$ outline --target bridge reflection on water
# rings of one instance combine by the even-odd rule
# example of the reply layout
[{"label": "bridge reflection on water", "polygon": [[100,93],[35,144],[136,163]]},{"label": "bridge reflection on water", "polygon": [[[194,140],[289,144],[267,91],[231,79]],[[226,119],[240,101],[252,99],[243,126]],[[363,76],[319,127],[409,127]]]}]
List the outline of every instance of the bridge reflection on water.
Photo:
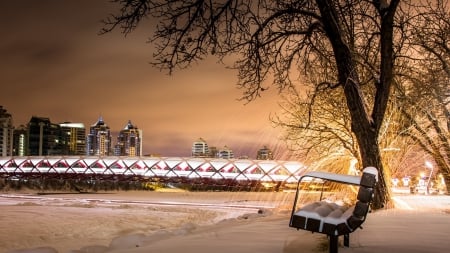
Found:
[{"label": "bridge reflection on water", "polygon": [[166,157],[117,157],[109,156],[105,157],[91,156],[48,156],[42,157],[30,156],[28,157],[0,157],[0,177],[8,179],[24,179],[43,178],[89,180],[145,181],[151,182],[178,183],[233,186],[240,185],[248,186],[266,184],[272,184],[282,187],[289,184],[296,184],[306,168],[302,163],[295,161],[261,160],[233,159]]}]

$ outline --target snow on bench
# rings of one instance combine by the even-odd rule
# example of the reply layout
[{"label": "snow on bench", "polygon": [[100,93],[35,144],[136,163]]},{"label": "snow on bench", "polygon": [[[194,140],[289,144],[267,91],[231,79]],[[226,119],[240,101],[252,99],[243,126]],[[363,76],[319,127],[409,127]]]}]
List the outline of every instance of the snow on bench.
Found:
[{"label": "snow on bench", "polygon": [[[325,234],[329,236],[329,253],[338,253],[338,237],[344,234],[344,245],[349,247],[349,234],[359,228],[365,220],[374,194],[374,188],[378,178],[378,172],[376,168],[372,167],[368,167],[363,170],[362,176],[356,176],[313,171],[305,174],[299,180],[293,208],[290,221],[289,226],[299,229]],[[359,186],[358,194],[356,203],[352,206],[347,206],[323,200],[316,202],[310,203],[298,209],[296,208],[300,187],[300,182],[306,178],[317,178],[325,181],[329,181],[344,184]]]}]

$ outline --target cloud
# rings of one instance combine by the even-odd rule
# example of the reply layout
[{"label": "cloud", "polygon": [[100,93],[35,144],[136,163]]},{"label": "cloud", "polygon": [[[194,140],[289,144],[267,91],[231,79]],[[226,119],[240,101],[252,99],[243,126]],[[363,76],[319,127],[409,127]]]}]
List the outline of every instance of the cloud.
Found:
[{"label": "cloud", "polygon": [[108,1],[65,1],[49,0],[40,2],[19,0],[0,3],[0,27],[4,35],[0,44],[0,52],[3,58],[0,62],[1,103],[13,116],[16,125],[27,123],[32,115],[48,117],[55,123],[67,121],[84,123],[88,128],[101,114],[113,132],[118,132],[130,120],[144,131],[144,153],[159,153],[167,155],[189,155],[192,142],[199,137],[210,139],[218,148],[228,144],[237,150],[249,149],[267,142],[273,137],[268,115],[278,108],[276,102],[278,96],[274,90],[269,90],[259,99],[246,105],[237,99],[241,97],[241,90],[236,89],[237,73],[224,67],[212,57],[179,71],[170,76],[150,66],[153,45],[146,43],[151,27],[141,27],[126,37],[118,31],[99,36],[100,21],[115,10],[115,6]]}]

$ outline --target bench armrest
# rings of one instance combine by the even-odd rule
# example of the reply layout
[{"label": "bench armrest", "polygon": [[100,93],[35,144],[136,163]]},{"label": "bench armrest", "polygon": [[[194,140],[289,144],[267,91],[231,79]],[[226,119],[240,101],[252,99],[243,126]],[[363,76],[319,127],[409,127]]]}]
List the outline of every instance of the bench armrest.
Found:
[{"label": "bench armrest", "polygon": [[346,175],[342,174],[338,174],[326,172],[311,171],[301,176],[300,181],[304,178],[317,178],[340,183],[356,185],[360,185],[361,177],[361,176]]}]

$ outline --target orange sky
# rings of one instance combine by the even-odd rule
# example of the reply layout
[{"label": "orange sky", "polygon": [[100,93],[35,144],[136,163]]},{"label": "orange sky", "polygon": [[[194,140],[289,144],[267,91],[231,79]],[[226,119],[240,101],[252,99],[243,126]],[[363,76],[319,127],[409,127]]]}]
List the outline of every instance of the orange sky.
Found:
[{"label": "orange sky", "polygon": [[[265,145],[278,150],[284,146],[278,139],[281,129],[273,129],[268,116],[279,111],[278,103],[280,99],[274,87],[264,94],[262,98],[248,104],[237,100],[242,94],[236,87],[236,73],[216,63],[216,59],[210,59],[185,70],[175,72],[172,76],[153,68],[150,64],[153,47],[145,41],[151,36],[149,27],[142,27],[125,37],[118,31],[101,36],[97,35],[102,26],[100,21],[116,9],[108,0],[64,0],[19,0],[0,2],[0,29],[2,33],[0,43],[0,82],[1,86],[0,103],[13,117],[14,125],[26,124],[32,116],[49,117],[54,124],[66,121],[84,123],[87,129],[101,116],[114,133],[125,127],[129,120],[144,132],[144,154],[156,153],[166,156],[189,156],[192,142],[202,136],[210,146],[222,147],[226,145],[234,150],[235,154],[255,157],[257,149]],[[278,157],[285,156],[279,151]]]}]

